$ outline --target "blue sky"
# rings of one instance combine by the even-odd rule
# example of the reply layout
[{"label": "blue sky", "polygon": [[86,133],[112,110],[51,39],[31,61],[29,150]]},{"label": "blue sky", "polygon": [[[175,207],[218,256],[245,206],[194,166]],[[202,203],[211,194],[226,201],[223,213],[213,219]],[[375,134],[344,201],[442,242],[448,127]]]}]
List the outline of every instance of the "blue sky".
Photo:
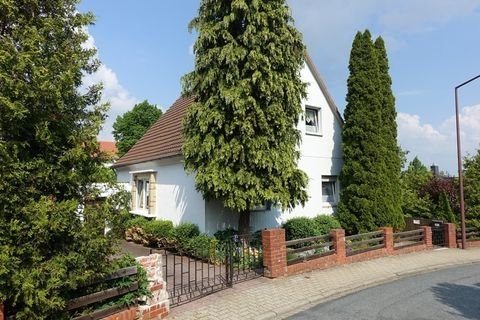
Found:
[{"label": "blue sky", "polygon": [[[296,26],[303,34],[306,46],[324,79],[340,111],[344,111],[348,60],[351,44],[356,31],[368,28],[374,36],[381,36],[385,39],[389,56],[398,116],[399,142],[402,148],[409,151],[409,160],[416,154],[427,165],[436,162],[444,170],[456,175],[455,137],[453,87],[480,73],[480,0],[321,0],[289,0]],[[105,99],[111,101],[111,109],[104,130],[99,137],[111,140],[111,126],[117,115],[129,110],[137,102],[147,99],[166,110],[181,92],[181,77],[193,68],[192,46],[196,35],[189,33],[187,25],[197,12],[199,1],[187,0],[138,0],[84,0],[78,8],[82,11],[92,11],[97,17],[96,25],[89,27],[92,43],[97,47],[99,57],[104,64],[96,74],[86,79],[86,83],[101,81],[105,84]],[[460,92],[463,150],[472,153],[480,146],[480,79],[463,88]]]}]

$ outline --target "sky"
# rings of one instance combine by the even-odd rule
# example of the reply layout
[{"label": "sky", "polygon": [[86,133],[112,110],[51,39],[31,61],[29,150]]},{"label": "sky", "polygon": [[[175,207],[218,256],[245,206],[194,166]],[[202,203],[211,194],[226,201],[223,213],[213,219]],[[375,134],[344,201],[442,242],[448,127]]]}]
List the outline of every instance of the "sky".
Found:
[{"label": "sky", "polygon": [[[417,156],[428,166],[435,162],[445,173],[457,175],[454,108],[454,87],[480,74],[480,0],[288,0],[296,26],[303,35],[305,45],[322,76],[340,112],[344,111],[350,49],[356,32],[369,29],[374,37],[381,36],[386,42],[396,103],[399,145],[408,152],[407,160]],[[181,93],[181,77],[194,68],[193,45],[197,35],[188,31],[188,24],[198,11],[200,0],[82,0],[79,11],[92,11],[96,16],[96,23],[88,29],[90,37],[88,45],[96,47],[102,64],[96,74],[86,77],[85,84],[102,82],[104,86],[104,98],[112,105],[99,139],[113,140],[111,127],[117,116],[129,110],[137,103],[146,99],[166,111]],[[480,79],[459,89],[460,122],[463,155],[473,155],[480,146]]]}]

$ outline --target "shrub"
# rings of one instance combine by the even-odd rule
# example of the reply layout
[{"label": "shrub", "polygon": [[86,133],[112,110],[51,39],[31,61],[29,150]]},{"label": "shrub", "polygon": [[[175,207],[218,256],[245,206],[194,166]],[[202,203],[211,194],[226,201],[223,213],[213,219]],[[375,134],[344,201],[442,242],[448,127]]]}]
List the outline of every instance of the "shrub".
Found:
[{"label": "shrub", "polygon": [[228,228],[226,229],[217,231],[214,235],[214,237],[220,241],[230,240],[232,239],[234,235],[238,235],[238,231],[236,229],[232,228]]},{"label": "shrub", "polygon": [[304,217],[297,217],[289,220],[285,222],[283,226],[286,231],[286,241],[297,239],[305,238],[320,235],[320,233],[317,227],[310,218]]},{"label": "shrub", "polygon": [[200,235],[200,232],[198,226],[192,223],[182,223],[174,228],[172,233],[172,237],[174,241],[176,247],[178,251],[184,251],[187,247],[187,245],[190,239]]},{"label": "shrub", "polygon": [[214,261],[217,254],[216,255],[218,240],[214,237],[206,234],[202,234],[189,239],[185,246],[185,250],[192,256],[203,260]]},{"label": "shrub", "polygon": [[146,236],[145,230],[147,223],[148,225],[149,220],[143,217],[136,217],[126,222],[126,227],[125,236],[126,240],[131,240],[137,243],[148,245],[147,234]]},{"label": "shrub", "polygon": [[148,244],[151,246],[167,246],[172,238],[172,233],[174,228],[172,222],[168,220],[152,220],[147,222],[144,226],[143,230],[144,230],[147,237]]},{"label": "shrub", "polygon": [[313,222],[315,225],[320,234],[328,234],[332,229],[336,229],[341,228],[340,222],[334,217],[329,215],[317,215],[314,219],[313,217]]}]

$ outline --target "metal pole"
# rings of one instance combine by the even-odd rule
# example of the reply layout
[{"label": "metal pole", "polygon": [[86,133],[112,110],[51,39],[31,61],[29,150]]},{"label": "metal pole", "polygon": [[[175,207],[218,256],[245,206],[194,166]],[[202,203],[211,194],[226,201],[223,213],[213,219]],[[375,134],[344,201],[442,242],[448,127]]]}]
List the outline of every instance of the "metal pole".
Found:
[{"label": "metal pole", "polygon": [[466,240],[465,217],[464,189],[463,180],[463,171],[461,153],[460,125],[459,115],[458,98],[458,89],[463,86],[479,78],[480,78],[480,74],[470,79],[455,87],[455,102],[456,124],[457,146],[457,152],[458,172],[459,176],[460,198],[460,203],[461,225],[462,249],[466,249]]},{"label": "metal pole", "polygon": [[458,98],[458,86],[455,89],[455,101],[456,123],[457,147],[457,159],[459,179],[460,193],[460,204],[461,226],[462,249],[466,249],[466,242],[465,219],[464,197],[463,178],[463,173],[461,153],[460,125],[459,117]]}]

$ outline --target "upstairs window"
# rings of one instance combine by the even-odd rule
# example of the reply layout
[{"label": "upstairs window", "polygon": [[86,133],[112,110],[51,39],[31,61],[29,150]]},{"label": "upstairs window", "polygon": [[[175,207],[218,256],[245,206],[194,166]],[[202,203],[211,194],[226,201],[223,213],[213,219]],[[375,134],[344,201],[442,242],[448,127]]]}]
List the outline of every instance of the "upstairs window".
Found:
[{"label": "upstairs window", "polygon": [[316,108],[308,107],[306,107],[305,116],[306,133],[318,134],[321,134],[320,115],[320,109]]}]

